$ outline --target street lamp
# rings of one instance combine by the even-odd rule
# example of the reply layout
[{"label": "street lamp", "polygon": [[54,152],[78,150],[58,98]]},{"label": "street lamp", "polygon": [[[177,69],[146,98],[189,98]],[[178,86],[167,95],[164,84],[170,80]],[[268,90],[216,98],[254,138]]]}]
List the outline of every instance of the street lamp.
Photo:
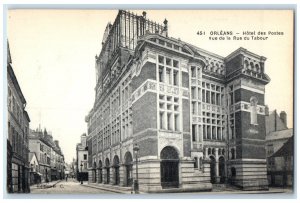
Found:
[{"label": "street lamp", "polygon": [[138,176],[138,155],[139,147],[136,143],[135,146],[133,148],[134,154],[135,152],[136,162],[136,180],[134,182],[134,190],[137,195],[139,193],[139,189]]},{"label": "street lamp", "polygon": [[80,176],[81,184],[83,184],[82,170],[82,167],[83,165],[81,161],[80,168],[81,166],[81,171]]}]

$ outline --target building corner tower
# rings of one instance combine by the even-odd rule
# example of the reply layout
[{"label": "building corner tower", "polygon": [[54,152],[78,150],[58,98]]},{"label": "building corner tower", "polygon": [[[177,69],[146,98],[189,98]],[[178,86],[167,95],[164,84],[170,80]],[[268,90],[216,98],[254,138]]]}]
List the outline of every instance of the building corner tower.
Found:
[{"label": "building corner tower", "polygon": [[264,72],[264,63],[266,58],[250,52],[244,48],[240,48],[225,58],[226,68],[226,84],[228,111],[228,162],[227,166],[228,174],[228,179],[230,183],[245,190],[268,190],[265,145],[266,128],[265,130],[265,102],[264,104],[265,85],[269,83],[270,79]]}]

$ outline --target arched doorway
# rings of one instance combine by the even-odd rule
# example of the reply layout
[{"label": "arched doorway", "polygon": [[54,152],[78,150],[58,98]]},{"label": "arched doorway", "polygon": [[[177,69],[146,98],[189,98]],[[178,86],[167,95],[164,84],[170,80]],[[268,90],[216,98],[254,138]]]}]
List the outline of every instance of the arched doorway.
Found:
[{"label": "arched doorway", "polygon": [[98,174],[98,183],[102,183],[103,182],[102,177],[102,162],[103,161],[99,160]]},{"label": "arched doorway", "polygon": [[220,183],[225,183],[225,160],[223,156],[220,156],[219,159],[219,169]]},{"label": "arched doorway", "polygon": [[114,184],[117,185],[120,183],[119,167],[119,157],[116,155],[115,155],[113,160],[114,174]]},{"label": "arched doorway", "polygon": [[177,151],[172,147],[168,146],[164,148],[163,149],[160,154],[161,162],[161,182],[162,188],[170,188],[179,187],[179,157]]},{"label": "arched doorway", "polygon": [[96,183],[97,180],[95,179],[97,179],[96,174],[96,170],[97,166],[96,162],[93,163],[92,176],[92,182],[95,183]]},{"label": "arched doorway", "polygon": [[106,173],[106,184],[109,184],[110,182],[110,163],[108,158],[107,157],[105,161]]},{"label": "arched doorway", "polygon": [[216,183],[216,160],[214,156],[210,156],[210,171],[211,183]]},{"label": "arched doorway", "polygon": [[132,186],[133,182],[132,173],[132,166],[133,168],[132,160],[133,162],[132,156],[130,152],[126,152],[125,155],[125,185],[128,186]]}]

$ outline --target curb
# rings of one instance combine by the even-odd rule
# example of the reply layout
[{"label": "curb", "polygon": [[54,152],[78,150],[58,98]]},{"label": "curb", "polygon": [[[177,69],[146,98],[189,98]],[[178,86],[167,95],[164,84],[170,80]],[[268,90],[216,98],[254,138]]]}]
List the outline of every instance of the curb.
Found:
[{"label": "curb", "polygon": [[97,189],[102,190],[113,192],[121,194],[129,194],[131,193],[127,193],[122,191],[109,188],[99,187],[87,184],[85,185],[83,184],[82,186],[93,188]]}]

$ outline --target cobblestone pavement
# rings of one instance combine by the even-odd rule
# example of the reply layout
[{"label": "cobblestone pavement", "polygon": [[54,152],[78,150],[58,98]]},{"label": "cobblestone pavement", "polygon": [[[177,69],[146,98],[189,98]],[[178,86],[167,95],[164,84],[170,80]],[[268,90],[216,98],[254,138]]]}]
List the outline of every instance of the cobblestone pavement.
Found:
[{"label": "cobblestone pavement", "polygon": [[[32,186],[31,189],[31,193],[34,194],[115,194],[112,192],[94,188],[86,187],[80,184],[80,182],[73,180],[68,179],[68,181],[62,180],[61,182],[57,183],[55,187],[48,188],[42,189],[36,187],[36,185]],[[84,184],[87,184],[87,182],[84,182]]]}]

